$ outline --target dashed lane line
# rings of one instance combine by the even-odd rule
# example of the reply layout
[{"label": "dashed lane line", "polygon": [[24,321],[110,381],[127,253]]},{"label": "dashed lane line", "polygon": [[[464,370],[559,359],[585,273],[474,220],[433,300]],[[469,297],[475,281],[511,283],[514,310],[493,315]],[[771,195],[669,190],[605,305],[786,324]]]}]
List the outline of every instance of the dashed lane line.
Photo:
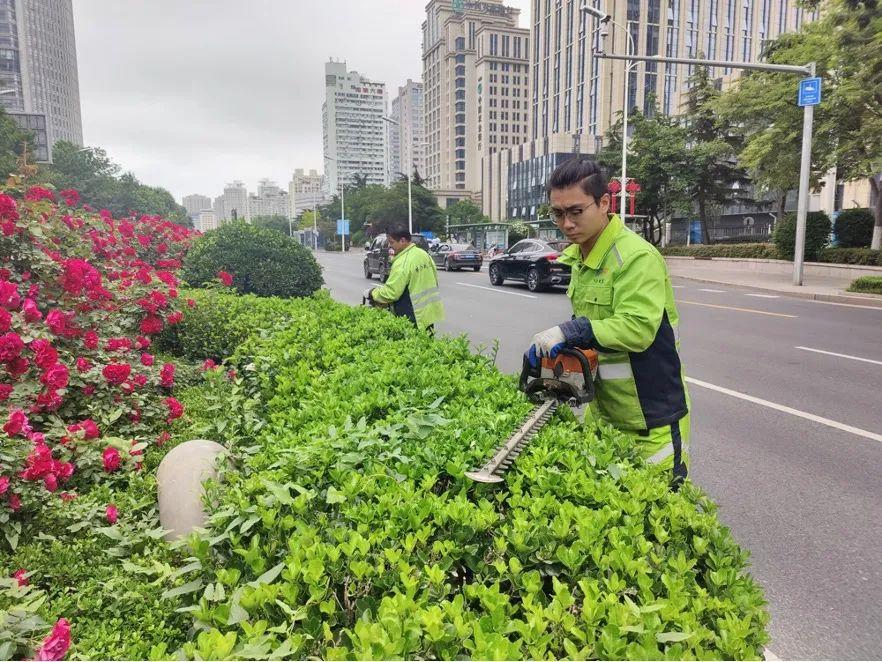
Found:
[{"label": "dashed lane line", "polygon": [[531,295],[494,288],[487,287],[471,284],[459,282],[456,282],[457,285],[485,290],[497,293],[498,294],[504,294],[517,296],[527,298],[533,299],[537,299],[538,297]]},{"label": "dashed lane line", "polygon": [[864,362],[878,365],[882,365],[882,361],[870,359],[832,352],[812,348],[801,346],[797,346],[796,349],[822,354]]},{"label": "dashed lane line", "polygon": [[745,293],[745,296],[760,298],[771,299],[775,299],[780,298],[779,295],[760,294],[752,293]]},{"label": "dashed lane line", "polygon": [[723,290],[713,289],[699,288],[699,290],[698,291],[710,293],[724,293],[727,291]]},{"label": "dashed lane line", "polygon": [[771,316],[785,318],[797,318],[798,316],[794,315],[744,308],[705,303],[685,300],[677,300],[677,304],[685,304],[720,309]]},{"label": "dashed lane line", "polygon": [[736,398],[798,417],[858,436],[875,441],[882,442],[882,434],[875,433],[796,409],[733,390],[688,377],[686,377],[686,381],[697,386],[724,394]]}]

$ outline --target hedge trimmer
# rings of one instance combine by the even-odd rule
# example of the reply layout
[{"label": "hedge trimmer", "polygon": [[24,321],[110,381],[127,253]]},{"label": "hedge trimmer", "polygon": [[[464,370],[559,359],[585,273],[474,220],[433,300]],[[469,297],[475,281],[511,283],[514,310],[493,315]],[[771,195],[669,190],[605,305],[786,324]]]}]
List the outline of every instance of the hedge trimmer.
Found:
[{"label": "hedge trimmer", "polygon": [[542,358],[540,366],[532,367],[525,355],[519,382],[519,387],[536,406],[530,415],[517,432],[510,437],[480,469],[464,474],[471,480],[484,483],[498,483],[503,480],[502,475],[512,464],[528,443],[547,422],[562,403],[573,407],[586,404],[595,398],[594,382],[597,372],[598,358],[597,351],[565,348],[554,358]]}]

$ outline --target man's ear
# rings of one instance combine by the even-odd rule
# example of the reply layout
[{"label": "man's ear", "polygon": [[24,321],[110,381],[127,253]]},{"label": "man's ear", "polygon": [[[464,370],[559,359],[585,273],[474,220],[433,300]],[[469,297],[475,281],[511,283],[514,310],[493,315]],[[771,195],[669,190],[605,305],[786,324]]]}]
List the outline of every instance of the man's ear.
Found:
[{"label": "man's ear", "polygon": [[611,203],[611,193],[606,193],[602,195],[598,203],[598,207],[604,211],[608,211],[610,207]]}]

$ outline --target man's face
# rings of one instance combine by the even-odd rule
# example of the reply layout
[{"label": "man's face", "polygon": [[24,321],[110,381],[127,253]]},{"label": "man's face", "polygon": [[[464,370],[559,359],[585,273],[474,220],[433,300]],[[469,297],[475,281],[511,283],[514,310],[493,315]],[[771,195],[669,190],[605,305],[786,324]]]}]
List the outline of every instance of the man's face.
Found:
[{"label": "man's face", "polygon": [[409,242],[405,239],[396,239],[390,236],[388,238],[388,242],[391,249],[397,254],[407,246]]},{"label": "man's face", "polygon": [[552,189],[550,196],[551,213],[558,227],[571,242],[581,245],[594,240],[601,233],[608,223],[608,212],[610,201],[609,194],[604,194],[598,202],[591,196],[586,193],[580,184],[566,188]]}]

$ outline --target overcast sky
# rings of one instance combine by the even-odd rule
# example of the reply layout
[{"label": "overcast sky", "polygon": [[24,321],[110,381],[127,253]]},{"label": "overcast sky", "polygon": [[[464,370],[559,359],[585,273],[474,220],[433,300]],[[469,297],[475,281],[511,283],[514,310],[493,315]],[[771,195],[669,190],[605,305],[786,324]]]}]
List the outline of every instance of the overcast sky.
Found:
[{"label": "overcast sky", "polygon": [[[254,192],[259,178],[268,177],[286,188],[294,168],[322,169],[321,105],[324,98],[324,63],[330,58],[345,59],[350,69],[387,84],[390,97],[408,79],[421,80],[421,24],[425,16],[425,1],[411,0],[73,0],[80,90],[85,145],[103,147],[111,158],[146,184],[166,187],[178,199],[191,192],[217,197],[226,182],[239,178]],[[521,8],[521,27],[528,26],[529,0],[509,0],[506,4]]]}]

